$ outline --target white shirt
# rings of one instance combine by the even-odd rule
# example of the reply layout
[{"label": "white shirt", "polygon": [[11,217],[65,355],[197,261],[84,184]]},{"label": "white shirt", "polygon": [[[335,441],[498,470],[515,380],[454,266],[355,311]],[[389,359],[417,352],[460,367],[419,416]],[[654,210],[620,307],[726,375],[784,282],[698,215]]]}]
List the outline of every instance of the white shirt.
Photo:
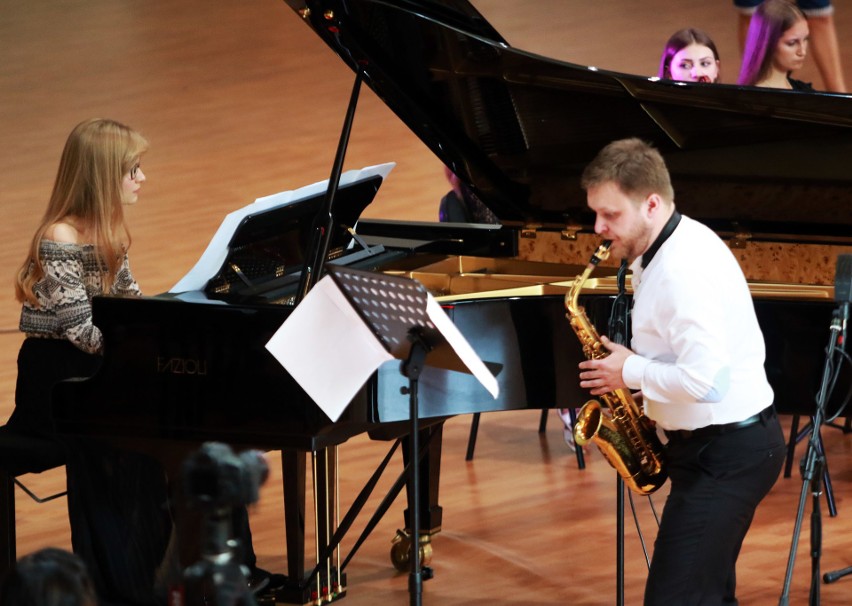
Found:
[{"label": "white shirt", "polygon": [[662,245],[646,268],[642,270],[640,257],[632,265],[633,304],[631,349],[636,353],[626,360],[621,374],[628,388],[642,390],[646,415],[664,429],[695,429],[703,426],[741,421],[761,411],[773,402],[773,393],[764,371],[765,345],[745,278],[736,259],[721,239],[703,224],[683,216],[676,229]]}]

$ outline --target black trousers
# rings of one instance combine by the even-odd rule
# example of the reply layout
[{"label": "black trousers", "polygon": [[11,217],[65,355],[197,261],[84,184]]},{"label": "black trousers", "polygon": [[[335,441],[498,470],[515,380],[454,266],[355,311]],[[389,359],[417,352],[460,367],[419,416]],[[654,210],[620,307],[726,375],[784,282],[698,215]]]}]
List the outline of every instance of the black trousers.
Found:
[{"label": "black trousers", "polygon": [[16,431],[51,438],[65,446],[66,458],[67,499],[73,551],[85,562],[102,605],[147,606],[154,603],[154,575],[165,551],[172,525],[168,508],[167,484],[161,465],[153,459],[141,454],[120,451],[96,440],[57,434],[53,426],[51,410],[52,390],[59,381],[73,377],[85,377],[94,374],[101,364],[101,356],[84,353],[66,340],[27,338],[19,351],[15,408],[8,423]]},{"label": "black trousers", "polygon": [[757,507],[777,480],[785,457],[785,441],[777,417],[773,414],[757,423],[720,435],[671,440],[667,445],[668,465],[671,487],[663,512],[645,592],[645,606],[718,606],[724,604],[737,604],[735,568],[740,549]]}]

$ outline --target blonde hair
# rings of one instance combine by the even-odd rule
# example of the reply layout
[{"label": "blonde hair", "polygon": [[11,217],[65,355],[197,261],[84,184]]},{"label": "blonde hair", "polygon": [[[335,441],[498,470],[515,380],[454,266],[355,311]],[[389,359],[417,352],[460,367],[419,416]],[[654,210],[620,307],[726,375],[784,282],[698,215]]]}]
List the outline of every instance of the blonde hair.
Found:
[{"label": "blonde hair", "polygon": [[674,203],[674,192],[669,173],[662,155],[648,143],[637,138],[629,138],[612,142],[602,149],[594,159],[587,166],[581,176],[581,187],[585,190],[611,181],[624,193],[633,198],[643,198],[653,193],[659,194],[666,203]]},{"label": "blonde hair", "polygon": [[62,153],[56,178],[46,211],[33,237],[27,257],[18,272],[15,285],[17,300],[39,306],[33,290],[35,284],[44,277],[44,268],[40,260],[39,247],[46,231],[54,224],[72,217],[79,219],[88,229],[101,262],[103,293],[108,292],[130,244],[130,235],[125,221],[122,203],[122,180],[149,147],[144,137],[124,124],[108,119],[89,119],[77,125],[69,135]]}]

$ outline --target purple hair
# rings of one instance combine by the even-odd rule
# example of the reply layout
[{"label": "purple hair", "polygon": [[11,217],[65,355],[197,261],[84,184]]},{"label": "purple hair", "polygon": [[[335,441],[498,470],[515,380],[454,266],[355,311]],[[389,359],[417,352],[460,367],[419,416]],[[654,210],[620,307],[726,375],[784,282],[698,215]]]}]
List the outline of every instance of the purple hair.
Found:
[{"label": "purple hair", "polygon": [[787,0],[765,0],[757,8],[751,19],[747,35],[741,69],[737,83],[741,85],[753,86],[764,79],[769,73],[771,68],[775,49],[783,33],[805,17],[799,8]]}]

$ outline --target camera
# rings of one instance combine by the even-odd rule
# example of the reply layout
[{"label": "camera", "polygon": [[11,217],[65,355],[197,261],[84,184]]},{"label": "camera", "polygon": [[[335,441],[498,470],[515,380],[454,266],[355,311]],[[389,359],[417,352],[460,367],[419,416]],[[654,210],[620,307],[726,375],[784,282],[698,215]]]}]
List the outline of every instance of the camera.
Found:
[{"label": "camera", "polygon": [[184,461],[183,467],[184,489],[188,504],[206,510],[213,510],[251,504],[259,500],[259,488],[268,478],[268,467],[262,453],[256,450],[248,450],[236,455],[228,445],[214,442],[207,442],[199,450]]},{"label": "camera", "polygon": [[259,500],[259,488],[268,478],[268,467],[262,452],[253,450],[235,454],[230,447],[222,443],[208,442],[184,461],[182,468],[183,490],[187,506],[200,510],[202,514],[201,560],[187,567],[183,575],[183,605],[192,606],[199,604],[214,606],[257,606],[254,596],[248,589],[248,569],[241,565],[243,544],[234,537],[232,520],[235,508],[242,508]]}]

